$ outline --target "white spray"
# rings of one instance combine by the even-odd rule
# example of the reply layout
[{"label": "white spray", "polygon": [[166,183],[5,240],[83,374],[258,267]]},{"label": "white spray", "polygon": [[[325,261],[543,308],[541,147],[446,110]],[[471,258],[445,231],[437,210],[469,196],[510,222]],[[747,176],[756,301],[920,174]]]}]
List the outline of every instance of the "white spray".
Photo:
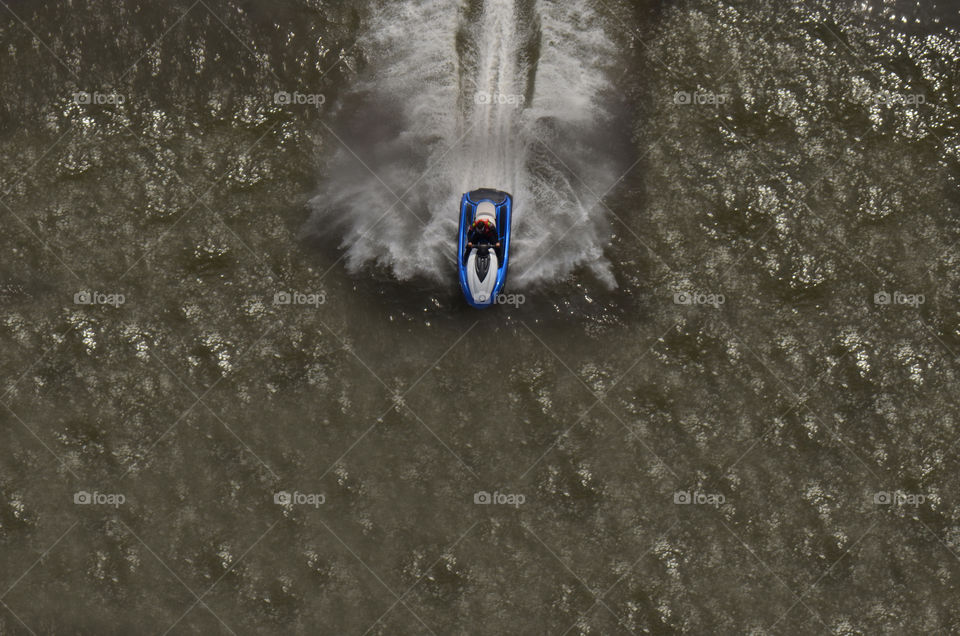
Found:
[{"label": "white spray", "polygon": [[607,212],[597,199],[619,178],[616,162],[605,155],[606,117],[602,102],[609,85],[604,68],[613,63],[615,50],[586,0],[518,3],[524,0],[486,0],[482,6],[464,7],[448,0],[410,0],[401,4],[386,3],[362,40],[370,63],[367,75],[339,104],[336,149],[319,193],[314,199],[311,232],[338,239],[349,271],[355,272],[372,263],[389,269],[400,280],[423,277],[438,281],[455,281],[455,250],[460,194],[483,186],[512,192],[515,202],[509,286],[520,289],[565,278],[577,267],[587,266],[610,287],[616,285],[602,248],[611,233]]}]

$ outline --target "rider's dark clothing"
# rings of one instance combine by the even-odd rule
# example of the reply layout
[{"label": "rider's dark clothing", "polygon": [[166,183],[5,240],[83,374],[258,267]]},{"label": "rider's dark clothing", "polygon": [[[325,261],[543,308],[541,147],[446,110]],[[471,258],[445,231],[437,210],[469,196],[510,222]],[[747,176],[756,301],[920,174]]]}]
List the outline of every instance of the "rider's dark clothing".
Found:
[{"label": "rider's dark clothing", "polygon": [[[478,227],[475,222],[471,227],[468,232],[467,240],[475,246],[483,244],[489,244],[494,251],[498,259],[502,261],[502,248],[495,247],[499,239],[496,229],[492,224]],[[464,255],[464,260],[469,254],[469,248]]]},{"label": "rider's dark clothing", "polygon": [[494,245],[498,242],[498,237],[495,228],[488,226],[482,230],[475,225],[470,228],[468,235],[468,241],[474,244],[487,243]]}]

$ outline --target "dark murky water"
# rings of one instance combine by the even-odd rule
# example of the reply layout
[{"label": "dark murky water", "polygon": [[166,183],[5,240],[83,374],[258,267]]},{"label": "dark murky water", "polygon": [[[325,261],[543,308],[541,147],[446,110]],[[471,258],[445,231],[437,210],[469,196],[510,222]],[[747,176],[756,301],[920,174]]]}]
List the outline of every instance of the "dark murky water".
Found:
[{"label": "dark murky water", "polygon": [[[516,2],[423,2],[219,1],[152,3],[6,0],[0,15],[0,634],[260,633],[381,634],[960,634],[957,374],[960,345],[958,209],[960,11],[954,2]],[[465,174],[492,179],[469,160],[502,150],[499,130],[511,131],[521,240],[511,304],[477,313],[462,302],[446,252],[457,212],[443,213]],[[477,110],[475,90],[503,85],[507,76],[525,100],[513,112]],[[500,49],[470,45],[473,24],[500,34]],[[366,234],[386,206],[395,206],[383,228]],[[488,134],[459,136],[479,120]],[[397,201],[410,177],[423,184]]]}]

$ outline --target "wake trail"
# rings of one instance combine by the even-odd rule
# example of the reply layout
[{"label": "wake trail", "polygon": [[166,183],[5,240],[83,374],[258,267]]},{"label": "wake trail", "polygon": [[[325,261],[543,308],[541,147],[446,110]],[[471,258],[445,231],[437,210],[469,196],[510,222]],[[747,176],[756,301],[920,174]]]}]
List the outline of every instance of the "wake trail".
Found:
[{"label": "wake trail", "polygon": [[609,288],[617,285],[603,249],[611,234],[609,215],[597,199],[618,179],[623,164],[609,156],[610,117],[604,105],[612,89],[607,72],[617,53],[588,1],[474,0],[462,4],[445,0],[415,0],[383,7],[363,37],[369,62],[363,77],[337,105],[334,131],[350,149],[338,147],[331,153],[319,193],[311,201],[313,212],[306,232],[338,241],[349,271],[356,273],[370,266],[386,268],[401,281],[420,277],[440,282],[455,280],[455,251],[460,195],[466,191],[487,186],[513,193],[515,202],[509,286],[520,289],[564,279],[579,267],[587,267]]}]

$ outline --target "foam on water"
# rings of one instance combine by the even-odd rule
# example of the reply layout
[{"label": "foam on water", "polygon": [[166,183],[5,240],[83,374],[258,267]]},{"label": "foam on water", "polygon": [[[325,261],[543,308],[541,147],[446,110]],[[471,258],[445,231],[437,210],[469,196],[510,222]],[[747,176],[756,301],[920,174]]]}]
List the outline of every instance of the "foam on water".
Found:
[{"label": "foam on water", "polygon": [[311,233],[338,239],[348,269],[355,272],[371,264],[387,268],[400,280],[422,277],[438,281],[454,280],[459,197],[464,191],[487,186],[512,192],[515,199],[510,285],[518,289],[563,278],[582,265],[590,268],[608,287],[616,284],[602,247],[611,234],[607,210],[597,201],[617,179],[622,167],[608,155],[612,123],[603,105],[610,86],[604,68],[613,63],[615,50],[593,10],[583,1],[488,0],[463,4],[441,0],[425,0],[386,5],[363,36],[369,65],[364,77],[339,104],[334,132],[337,137],[320,193],[312,200]]}]

